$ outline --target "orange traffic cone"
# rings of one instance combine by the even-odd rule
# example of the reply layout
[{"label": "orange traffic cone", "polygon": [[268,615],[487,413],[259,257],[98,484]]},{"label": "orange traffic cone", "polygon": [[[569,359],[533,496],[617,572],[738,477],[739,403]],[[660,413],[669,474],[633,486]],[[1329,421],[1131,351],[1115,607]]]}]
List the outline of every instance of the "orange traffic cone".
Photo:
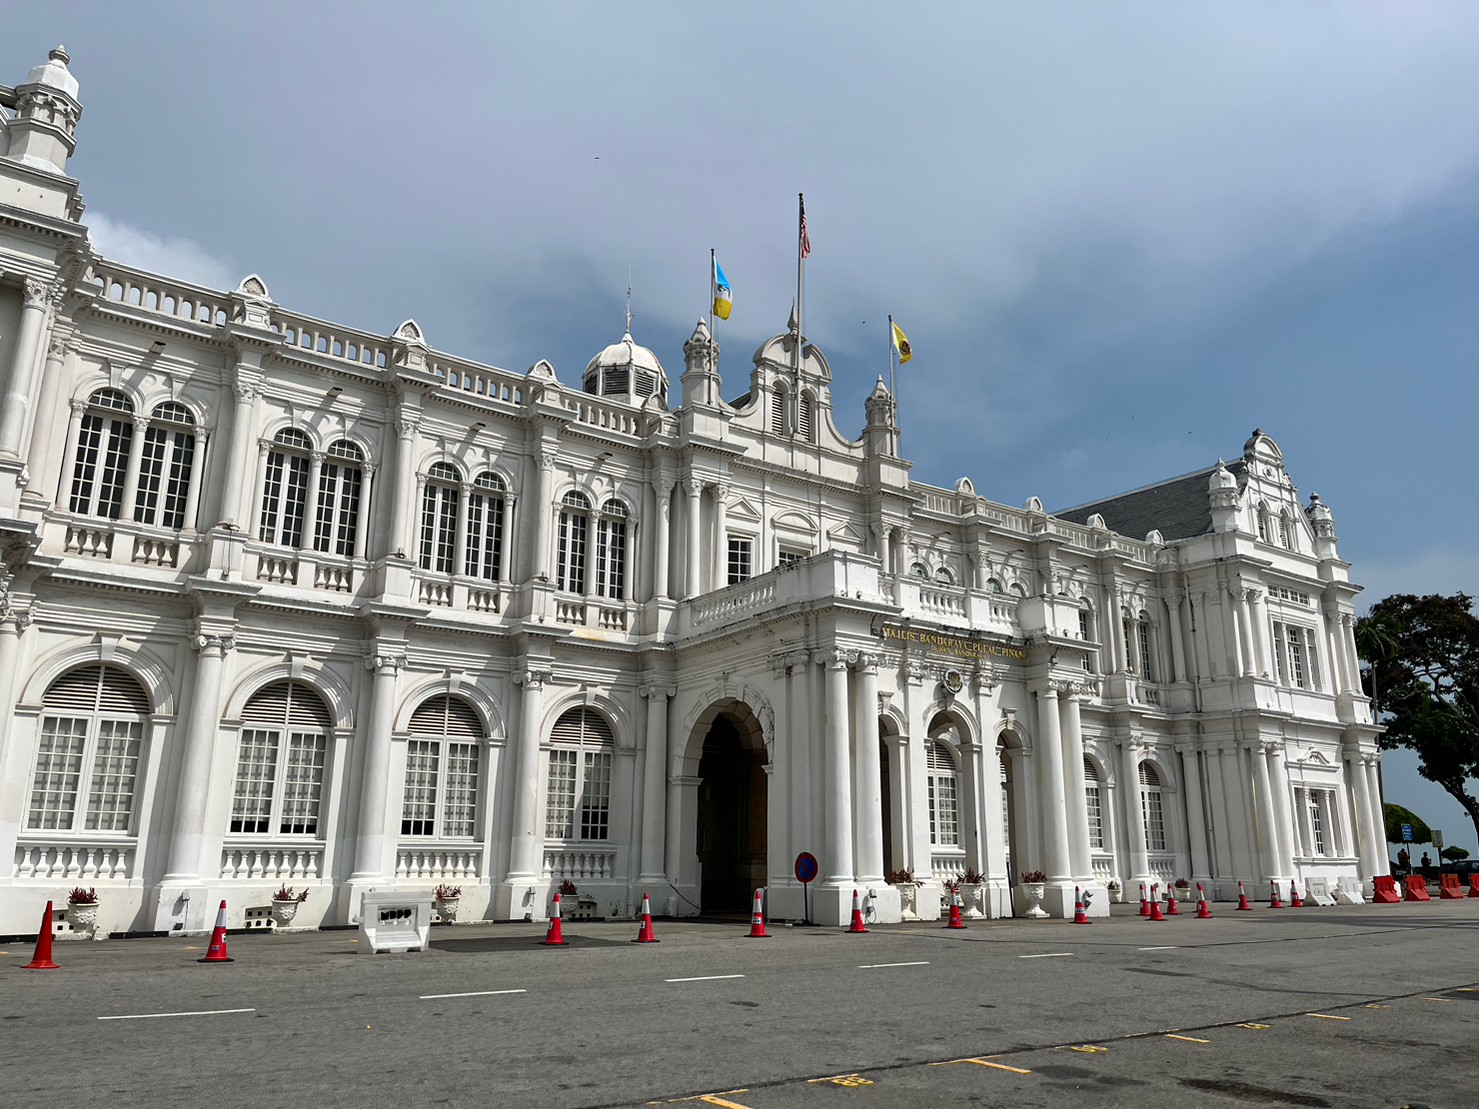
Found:
[{"label": "orange traffic cone", "polygon": [[765,925],[762,904],[762,889],[755,889],[754,894],[750,932],[746,938],[769,938]]},{"label": "orange traffic cone", "polygon": [[227,925],[226,918],[226,900],[221,900],[217,917],[206,956],[196,961],[202,963],[209,963],[230,962],[235,961],[228,954],[226,936]]},{"label": "orange traffic cone", "polygon": [[31,962],[24,965],[21,969],[59,969],[59,965],[52,960],[53,940],[53,930],[52,925],[53,903],[48,901],[45,908]]},{"label": "orange traffic cone", "polygon": [[1298,908],[1306,906],[1295,883],[1291,879],[1291,892],[1290,907]]},{"label": "orange traffic cone", "polygon": [[1075,910],[1072,924],[1086,924],[1090,923],[1086,914],[1085,905],[1082,896],[1080,887],[1075,886]]},{"label": "orange traffic cone", "polygon": [[861,934],[867,932],[864,922],[859,893],[855,888],[853,898],[853,904],[851,916],[851,922],[848,932],[854,934]]},{"label": "orange traffic cone", "polygon": [[1201,883],[1197,883],[1198,898],[1198,902],[1196,914],[1196,919],[1210,919],[1212,915]]},{"label": "orange traffic cone", "polygon": [[1239,903],[1237,907],[1237,911],[1253,911],[1249,902],[1244,889],[1243,883],[1239,880],[1238,884],[1239,892]]},{"label": "orange traffic cone", "polygon": [[1146,887],[1143,881],[1140,885],[1140,906],[1139,915],[1143,917],[1147,917],[1151,915],[1146,893]]},{"label": "orange traffic cone", "polygon": [[1152,883],[1150,891],[1150,900],[1149,898],[1150,910],[1149,919],[1152,921],[1164,921],[1165,918],[1161,910],[1158,892],[1158,884]]},{"label": "orange traffic cone", "polygon": [[1173,887],[1167,886],[1166,893],[1167,911],[1168,915],[1181,915]]},{"label": "orange traffic cone", "polygon": [[960,901],[958,891],[951,887],[951,900],[948,924],[944,927],[951,929],[965,929],[961,914]]},{"label": "orange traffic cone", "polygon": [[644,892],[641,915],[641,924],[637,938],[631,942],[640,943],[659,943],[653,932],[653,927],[649,897]]},{"label": "orange traffic cone", "polygon": [[560,899],[560,894],[556,893],[554,897],[552,914],[545,939],[538,942],[542,945],[557,946],[569,944],[563,938]]},{"label": "orange traffic cone", "polygon": [[1281,898],[1277,882],[1271,879],[1271,892],[1269,908],[1283,908],[1284,904]]}]

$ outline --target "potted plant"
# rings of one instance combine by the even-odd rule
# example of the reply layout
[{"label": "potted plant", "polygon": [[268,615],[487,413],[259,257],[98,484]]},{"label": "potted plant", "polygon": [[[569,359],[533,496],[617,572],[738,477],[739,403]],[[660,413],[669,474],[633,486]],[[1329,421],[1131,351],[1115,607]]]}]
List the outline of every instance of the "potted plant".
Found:
[{"label": "potted plant", "polygon": [[1042,870],[1023,871],[1019,876],[1023,891],[1028,903],[1028,908],[1025,914],[1028,918],[1044,918],[1049,915],[1041,907],[1045,895],[1047,876]]},{"label": "potted plant", "polygon": [[915,878],[910,867],[890,872],[886,878],[887,883],[896,887],[900,894],[901,919],[905,921],[918,920],[917,909],[917,898],[918,888],[924,884]]},{"label": "potted plant", "polygon": [[449,886],[445,884],[439,884],[433,894],[437,913],[442,921],[449,923],[455,922],[459,906],[462,891],[460,885]]},{"label": "potted plant", "polygon": [[66,919],[74,932],[80,934],[91,934],[96,932],[99,901],[95,888],[74,887],[68,895]]},{"label": "potted plant", "polygon": [[1191,884],[1189,880],[1183,877],[1179,877],[1175,879],[1173,886],[1175,898],[1179,901],[1189,901],[1191,894]]},{"label": "potted plant", "polygon": [[1106,888],[1112,902],[1120,904],[1123,900],[1123,894],[1121,885],[1118,880],[1113,878],[1107,883]]},{"label": "potted plant", "polygon": [[283,885],[272,896],[271,915],[277,929],[285,929],[291,924],[299,907],[310,896],[307,887],[297,894],[293,888]]},{"label": "potted plant", "polygon": [[965,870],[960,881],[960,889],[964,906],[964,916],[969,919],[981,919],[985,917],[984,902],[984,888],[987,877],[972,865]]}]

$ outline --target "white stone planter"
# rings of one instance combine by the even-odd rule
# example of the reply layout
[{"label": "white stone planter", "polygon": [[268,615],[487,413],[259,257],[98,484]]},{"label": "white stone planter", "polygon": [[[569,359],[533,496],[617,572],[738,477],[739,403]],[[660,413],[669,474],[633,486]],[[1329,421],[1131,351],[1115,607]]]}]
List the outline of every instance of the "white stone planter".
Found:
[{"label": "white stone planter", "polygon": [[75,934],[92,934],[96,932],[98,915],[100,907],[99,903],[80,903],[68,902],[65,915],[68,923]]},{"label": "white stone planter", "polygon": [[1046,884],[1038,882],[1024,883],[1022,887],[1029,906],[1025,914],[1026,918],[1039,919],[1046,918],[1049,914],[1041,907],[1045,896]]},{"label": "white stone planter", "polygon": [[446,923],[452,923],[456,922],[460,901],[460,897],[435,900],[435,908],[442,921]]},{"label": "white stone planter", "polygon": [[967,919],[977,920],[985,918],[984,897],[984,885],[977,883],[962,883],[959,888],[963,909],[963,916]]},{"label": "white stone planter", "polygon": [[272,900],[271,905],[271,915],[277,929],[284,930],[290,926],[294,919],[301,903],[295,899],[286,901]]},{"label": "white stone planter", "polygon": [[1118,889],[1111,889],[1107,890],[1108,895],[1112,903],[1121,903],[1124,901],[1123,888]]},{"label": "white stone planter", "polygon": [[900,894],[901,920],[906,922],[919,920],[917,909],[918,887],[911,882],[894,885]]}]

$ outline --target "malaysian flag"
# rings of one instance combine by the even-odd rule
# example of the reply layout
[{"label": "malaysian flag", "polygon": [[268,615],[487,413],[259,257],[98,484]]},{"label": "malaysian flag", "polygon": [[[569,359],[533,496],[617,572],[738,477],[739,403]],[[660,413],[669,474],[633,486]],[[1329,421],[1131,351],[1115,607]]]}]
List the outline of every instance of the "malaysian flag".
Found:
[{"label": "malaysian flag", "polygon": [[811,243],[809,237],[804,206],[804,195],[800,200],[799,254],[802,259],[808,257],[811,251]]}]

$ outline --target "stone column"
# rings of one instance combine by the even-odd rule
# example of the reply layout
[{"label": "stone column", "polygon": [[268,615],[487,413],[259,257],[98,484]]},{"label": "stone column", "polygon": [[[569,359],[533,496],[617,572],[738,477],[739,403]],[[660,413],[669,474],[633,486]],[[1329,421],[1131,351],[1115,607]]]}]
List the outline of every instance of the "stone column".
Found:
[{"label": "stone column", "polygon": [[397,442],[393,470],[390,475],[391,489],[391,501],[386,538],[386,555],[405,557],[407,549],[414,551],[415,543],[411,528],[412,492],[415,487],[414,452],[420,420],[403,415],[397,418]]},{"label": "stone column", "polygon": [[686,497],[686,538],[684,586],[684,598],[692,598],[701,592],[700,520],[701,498],[703,483],[699,478],[689,477],[684,482],[684,490]]},{"label": "stone column", "polygon": [[[1310,857],[1318,854],[1315,841],[1313,826],[1309,813],[1311,798],[1309,791],[1301,787],[1293,790],[1293,804],[1295,809],[1296,827],[1300,843],[1295,856]],[[1329,829],[1327,821],[1326,830],[1328,836]]]},{"label": "stone column", "polygon": [[256,383],[244,377],[238,366],[234,390],[235,399],[227,458],[221,470],[223,494],[218,524],[229,524],[239,527],[244,526],[242,499],[246,491],[252,487],[246,468],[254,420],[253,416],[258,393]]},{"label": "stone column", "polygon": [[1271,677],[1272,665],[1270,654],[1272,647],[1270,641],[1271,628],[1265,592],[1253,589],[1250,593],[1250,607],[1253,630],[1253,637],[1259,677]]},{"label": "stone column", "polygon": [[880,761],[880,739],[878,705],[878,655],[859,655],[855,683],[853,760],[855,813],[854,828],[854,865],[858,884],[881,883],[885,875],[882,816],[883,811]]},{"label": "stone column", "polygon": [[1041,790],[1039,795],[1041,804],[1040,819],[1043,838],[1043,867],[1050,881],[1065,882],[1072,880],[1064,769],[1064,756],[1059,711],[1057,686],[1044,682],[1037,692],[1039,725],[1038,745]]},{"label": "stone column", "polygon": [[201,631],[190,641],[197,654],[189,712],[184,722],[184,753],[174,797],[175,809],[165,882],[179,884],[207,876],[213,878],[219,873],[212,867],[203,875],[208,862],[201,857],[206,834],[205,825],[220,716],[220,699],[225,657],[235,647],[232,635]]},{"label": "stone column", "polygon": [[1089,836],[1085,774],[1085,760],[1082,736],[1079,692],[1069,687],[1059,699],[1062,730],[1064,773],[1072,872],[1076,881],[1085,884],[1093,881],[1092,852]]},{"label": "stone column", "polygon": [[[303,528],[297,550],[315,550],[319,500],[322,480],[322,467],[325,456],[323,452],[313,451],[310,455],[308,481],[305,497]],[[332,521],[331,520],[328,534],[331,542],[333,534]]]},{"label": "stone column", "polygon": [[672,687],[656,684],[642,686],[639,694],[646,700],[646,743],[643,759],[642,794],[643,798],[640,846],[639,883],[647,884],[664,881],[664,833],[667,821],[666,806],[668,743],[668,700],[673,692]]},{"label": "stone column", "polygon": [[1189,862],[1192,873],[1198,876],[1210,876],[1212,872],[1200,774],[1200,761],[1196,747],[1190,741],[1173,745],[1181,757],[1189,838]]},{"label": "stone column", "polygon": [[7,812],[14,821],[11,830],[23,819],[24,791],[27,784],[28,767],[10,767],[6,760],[9,737],[14,718],[15,690],[21,636],[31,621],[30,611],[13,608],[12,599],[7,592],[0,600],[0,800],[6,803],[0,810]]},{"label": "stone column", "polygon": [[854,880],[852,857],[852,805],[848,734],[848,691],[847,668],[854,655],[839,648],[831,648],[818,652],[817,659],[824,667],[824,772],[823,808],[825,825],[823,872],[824,883],[839,888],[851,888]]},{"label": "stone column", "polygon": [[668,599],[670,590],[671,494],[675,484],[670,478],[659,476],[654,483],[656,509],[653,536],[653,564],[654,568],[653,597],[660,600]]},{"label": "stone column", "polygon": [[1287,771],[1284,744],[1280,741],[1272,741],[1265,748],[1271,767],[1271,781],[1274,792],[1275,810],[1278,818],[1281,876],[1293,875],[1293,867],[1295,823],[1292,808],[1292,788]]},{"label": "stone column", "polygon": [[1278,817],[1272,790],[1267,755],[1262,744],[1255,741],[1249,748],[1252,759],[1257,810],[1255,818],[1259,826],[1259,841],[1262,846],[1262,862],[1264,873],[1258,877],[1265,881],[1280,876]]},{"label": "stone column", "polygon": [[715,547],[713,561],[713,574],[712,589],[717,590],[727,586],[727,501],[730,491],[729,486],[721,484],[714,487],[715,518]]},{"label": "stone column", "polygon": [[1109,629],[1113,671],[1118,672],[1128,671],[1128,645],[1125,639],[1122,607],[1117,589],[1111,586],[1106,589],[1107,603],[1104,615]]},{"label": "stone column", "polygon": [[[189,530],[199,530],[199,512],[201,496],[204,485],[203,461],[209,435],[204,427],[197,427],[193,439],[189,485],[186,500],[183,527]],[[167,476],[162,474],[162,479]]]},{"label": "stone column", "polygon": [[1371,851],[1377,865],[1372,874],[1387,874],[1390,870],[1390,858],[1387,848],[1383,806],[1381,800],[1377,769],[1380,755],[1364,752],[1361,756],[1362,776],[1364,782],[1366,798],[1365,806],[1368,817],[1366,822],[1371,839]]},{"label": "stone column", "polygon": [[1140,746],[1132,739],[1124,739],[1120,748],[1121,766],[1119,775],[1121,782],[1120,794],[1124,810],[1130,873],[1127,877],[1126,897],[1130,896],[1131,883],[1145,882],[1148,887],[1152,879],[1149,868],[1146,828],[1140,783]]},{"label": "stone column", "polygon": [[1261,607],[1261,594],[1255,590],[1248,590],[1243,593],[1246,609],[1246,623],[1251,649],[1249,671],[1255,676],[1266,676],[1268,672],[1262,630],[1262,622],[1259,614]]},{"label": "stone column", "polygon": [[52,454],[52,443],[58,430],[59,401],[57,395],[69,379],[65,366],[67,355],[76,353],[76,345],[69,346],[69,338],[62,335],[54,324],[44,360],[37,395],[36,410],[28,452],[30,469],[37,473],[49,473],[55,469],[55,460]]},{"label": "stone column", "polygon": [[[120,519],[126,522],[133,522],[136,518],[136,504],[140,477],[141,463],[144,444],[150,422],[146,417],[136,416],[132,422],[133,426],[120,505]],[[157,502],[162,502],[168,480],[167,467],[162,466],[159,476],[160,485]]]},{"label": "stone column", "polygon": [[51,286],[39,280],[26,278],[23,287],[23,303],[8,386],[0,406],[0,453],[18,457],[33,401],[35,371]]},{"label": "stone column", "polygon": [[352,557],[357,560],[365,560],[370,522],[373,518],[373,495],[375,491],[374,483],[376,467],[373,463],[365,463],[363,467],[363,483],[355,528]]},{"label": "stone column", "polygon": [[1244,607],[1245,591],[1236,588],[1230,592],[1228,610],[1236,630],[1236,645],[1238,649],[1236,661],[1236,674],[1241,677],[1254,673],[1253,655],[1247,617]]},{"label": "stone column", "polygon": [[1178,682],[1189,680],[1189,675],[1186,663],[1183,620],[1181,610],[1182,602],[1180,598],[1173,597],[1164,600],[1168,616],[1168,630],[1171,638],[1173,673],[1173,681]]},{"label": "stone column", "polygon": [[87,406],[84,400],[73,400],[70,404],[70,414],[61,474],[55,500],[56,506],[60,509],[72,512],[71,498],[83,415]]},{"label": "stone column", "polygon": [[[243,491],[250,488],[254,494],[252,501],[246,508],[247,519],[244,529],[250,540],[266,539],[261,535],[263,519],[263,499],[265,492],[266,461],[272,444],[268,439],[258,439],[258,460],[253,474],[249,477],[243,475]],[[280,502],[278,514],[278,522],[273,530],[280,533],[282,526],[283,510]],[[272,538],[276,541],[277,537],[275,533]]]},{"label": "stone column", "polygon": [[378,647],[363,660],[367,670],[372,672],[370,707],[363,734],[365,751],[358,815],[354,869],[350,881],[357,881],[384,876],[390,848],[394,843],[389,826],[391,812],[389,790],[393,720],[398,673],[405,663],[403,656]]},{"label": "stone column", "polygon": [[1359,673],[1359,664],[1354,641],[1354,615],[1345,612],[1340,618],[1340,632],[1338,636],[1338,656],[1346,677],[1345,682],[1347,690],[1351,692],[1360,692]]},{"label": "stone column", "polygon": [[458,508],[454,533],[453,567],[452,572],[454,576],[465,576],[467,561],[468,511],[469,501],[473,491],[471,483],[460,483]]},{"label": "stone column", "polygon": [[539,772],[540,728],[543,705],[542,690],[551,677],[549,670],[538,670],[531,667],[516,675],[514,680],[522,689],[516,739],[509,879],[531,881],[541,877],[543,868],[542,852],[543,838],[536,823],[541,782]]}]

